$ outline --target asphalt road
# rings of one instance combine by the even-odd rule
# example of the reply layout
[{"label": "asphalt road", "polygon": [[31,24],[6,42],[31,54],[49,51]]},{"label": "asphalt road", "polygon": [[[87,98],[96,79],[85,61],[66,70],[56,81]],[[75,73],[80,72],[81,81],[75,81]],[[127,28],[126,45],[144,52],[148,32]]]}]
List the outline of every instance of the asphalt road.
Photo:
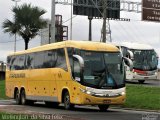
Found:
[{"label": "asphalt road", "polygon": [[160,112],[151,112],[141,111],[129,110],[117,109],[109,108],[109,110],[105,112],[100,112],[97,107],[79,106],[75,106],[77,107],[73,110],[64,110],[63,106],[61,104],[59,107],[55,108],[51,108],[47,107],[42,103],[38,103],[33,106],[25,106],[15,105],[15,102],[11,100],[7,100],[9,101],[0,101],[0,111],[5,111],[17,113],[22,113],[29,114],[34,117],[38,116],[43,119],[50,118],[57,120],[160,120]]},{"label": "asphalt road", "polygon": [[131,81],[133,82],[129,81],[126,81],[127,84],[133,84],[137,85],[150,86],[160,87],[160,80],[159,79],[157,80],[147,80],[142,84],[141,84],[137,81]]}]

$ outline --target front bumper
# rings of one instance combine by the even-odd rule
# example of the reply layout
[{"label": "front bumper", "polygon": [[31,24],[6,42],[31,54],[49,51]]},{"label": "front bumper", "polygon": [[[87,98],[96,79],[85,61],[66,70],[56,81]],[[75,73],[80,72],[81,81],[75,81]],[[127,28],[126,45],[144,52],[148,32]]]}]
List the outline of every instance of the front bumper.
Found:
[{"label": "front bumper", "polygon": [[81,102],[82,104],[91,105],[106,104],[110,105],[111,104],[123,104],[125,101],[126,97],[126,93],[125,86],[124,88],[114,89],[109,90],[105,89],[100,89],[90,88],[86,89],[86,92],[85,90],[81,90],[82,93],[81,96],[82,94],[81,98]]},{"label": "front bumper", "polygon": [[157,75],[153,75],[149,76],[140,75],[136,74],[138,75],[133,75],[133,80],[156,80],[157,79]]},{"label": "front bumper", "polygon": [[124,104],[126,99],[126,96],[124,95],[116,97],[97,97],[93,96],[83,93],[82,102],[82,104],[87,105],[91,105],[106,104],[110,105],[119,104]]}]

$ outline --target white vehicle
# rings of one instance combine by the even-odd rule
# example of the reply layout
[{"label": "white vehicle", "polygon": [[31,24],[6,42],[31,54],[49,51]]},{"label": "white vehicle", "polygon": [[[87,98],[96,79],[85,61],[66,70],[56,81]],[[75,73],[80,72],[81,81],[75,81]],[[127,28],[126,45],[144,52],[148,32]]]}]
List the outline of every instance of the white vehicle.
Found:
[{"label": "white vehicle", "polygon": [[135,43],[123,42],[125,43],[120,44],[119,47],[122,52],[123,56],[128,58],[132,60],[133,62],[133,68],[132,72],[128,66],[126,66],[126,79],[130,81],[136,80],[140,82],[138,83],[144,83],[145,81],[146,80],[157,79],[158,73],[158,56],[154,49],[150,45]]}]

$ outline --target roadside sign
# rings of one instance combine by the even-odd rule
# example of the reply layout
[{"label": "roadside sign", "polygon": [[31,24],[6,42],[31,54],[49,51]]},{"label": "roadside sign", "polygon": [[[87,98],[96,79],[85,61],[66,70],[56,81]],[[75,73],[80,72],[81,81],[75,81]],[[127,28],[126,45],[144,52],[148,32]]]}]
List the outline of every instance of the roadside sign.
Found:
[{"label": "roadside sign", "polygon": [[142,20],[147,21],[160,22],[160,0],[142,0]]},{"label": "roadside sign", "polygon": [[[93,17],[102,17],[102,14],[100,13],[103,13],[103,7],[102,0],[73,0],[73,14],[78,15],[88,16]],[[119,19],[120,17],[120,0],[107,0],[106,9],[107,7],[107,12],[106,14],[107,18],[112,18]]]}]

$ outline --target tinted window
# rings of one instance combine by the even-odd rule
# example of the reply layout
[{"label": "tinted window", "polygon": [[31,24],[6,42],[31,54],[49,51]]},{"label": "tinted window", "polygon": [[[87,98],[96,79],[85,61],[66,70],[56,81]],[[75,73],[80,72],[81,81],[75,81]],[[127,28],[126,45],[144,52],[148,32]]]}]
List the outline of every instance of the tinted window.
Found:
[{"label": "tinted window", "polygon": [[44,68],[43,64],[44,60],[44,52],[38,52],[33,54],[35,55],[34,58],[34,67],[35,69],[40,68]]},{"label": "tinted window", "polygon": [[17,57],[19,58],[18,59],[17,70],[23,70],[25,67],[25,55],[21,55]]},{"label": "tinted window", "polygon": [[12,56],[11,63],[11,70],[16,70],[18,66],[17,67],[18,63],[18,57],[14,56]]},{"label": "tinted window", "polygon": [[66,62],[64,49],[59,49],[57,50],[52,50],[40,52],[31,53],[24,55],[15,56],[11,56],[7,57],[8,69],[15,70],[32,69],[48,68],[52,68],[56,67],[65,69],[66,71],[67,67]]},{"label": "tinted window", "polygon": [[65,54],[64,49],[58,49],[57,52],[57,57],[56,55],[57,59],[58,57],[56,67],[62,68],[66,70],[67,68]]},{"label": "tinted window", "polygon": [[27,68],[32,69],[34,68],[34,53],[31,53],[27,55],[26,60],[27,58],[26,62]]},{"label": "tinted window", "polygon": [[55,67],[57,61],[57,57],[56,52],[55,50],[50,50],[52,51],[45,51],[44,56],[44,63],[43,64],[44,68],[50,68]]},{"label": "tinted window", "polygon": [[13,57],[9,56],[7,58],[7,69],[10,70],[11,68],[11,58]]}]

